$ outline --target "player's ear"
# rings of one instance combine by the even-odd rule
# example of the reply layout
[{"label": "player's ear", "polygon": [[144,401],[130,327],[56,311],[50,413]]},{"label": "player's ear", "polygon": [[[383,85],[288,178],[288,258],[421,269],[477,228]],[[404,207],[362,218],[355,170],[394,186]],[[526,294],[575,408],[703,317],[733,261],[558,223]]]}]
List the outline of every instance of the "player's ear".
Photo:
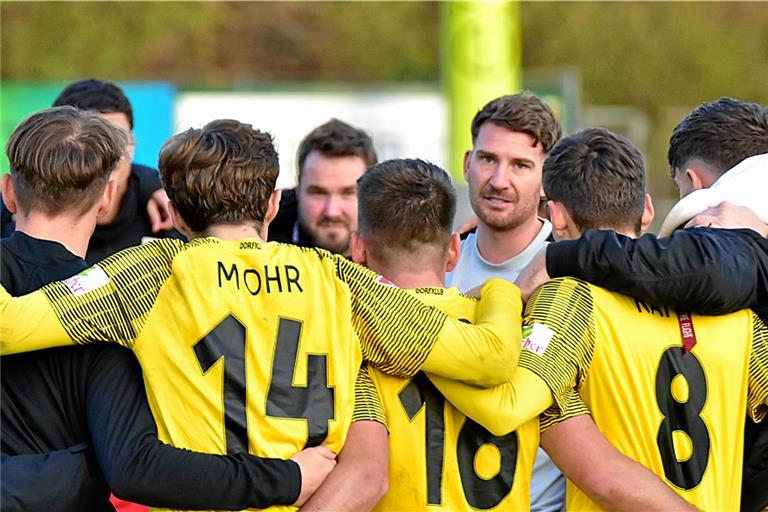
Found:
[{"label": "player's ear", "polygon": [[268,226],[274,219],[276,217],[279,210],[279,206],[282,192],[283,191],[279,189],[275,189],[272,193],[269,198],[267,211],[263,222],[264,226]]},{"label": "player's ear", "polygon": [[115,200],[115,193],[117,185],[116,181],[110,178],[107,183],[101,197],[97,211],[97,219],[102,217],[110,211],[112,202]]},{"label": "player's ear", "polygon": [[552,224],[554,237],[558,240],[570,239],[569,230],[570,226],[573,222],[570,215],[563,204],[557,201],[550,200],[547,203],[550,221]]},{"label": "player's ear", "polygon": [[366,252],[365,243],[363,239],[357,231],[352,231],[350,239],[350,256],[353,262],[363,265],[367,264],[367,256]]},{"label": "player's ear", "polygon": [[9,211],[13,214],[17,213],[18,207],[13,181],[9,172],[0,176],[0,192],[2,195],[2,199]]},{"label": "player's ear", "polygon": [[645,232],[653,221],[655,214],[651,196],[647,193],[645,193],[644,208],[641,220],[641,232]]},{"label": "player's ear", "polygon": [[692,185],[692,190],[696,191],[705,188],[704,183],[704,178],[698,170],[692,168],[688,168],[685,172]]},{"label": "player's ear", "polygon": [[465,181],[469,182],[469,178],[468,177],[470,161],[472,156],[472,150],[467,150],[464,155],[463,164],[463,173]]},{"label": "player's ear", "polygon": [[185,236],[189,239],[194,238],[195,233],[191,229],[187,223],[183,218],[176,207],[173,201],[168,201],[168,209],[174,228]]},{"label": "player's ear", "polygon": [[447,259],[445,268],[445,272],[449,272],[453,270],[456,266],[458,262],[460,254],[460,246],[461,242],[459,234],[455,232],[451,234],[447,250]]}]

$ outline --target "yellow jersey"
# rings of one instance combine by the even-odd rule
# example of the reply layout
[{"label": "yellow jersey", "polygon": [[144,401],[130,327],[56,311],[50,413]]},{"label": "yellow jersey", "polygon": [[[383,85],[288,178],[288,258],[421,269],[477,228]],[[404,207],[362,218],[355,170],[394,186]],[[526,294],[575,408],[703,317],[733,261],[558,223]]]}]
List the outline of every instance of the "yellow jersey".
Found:
[{"label": "yellow jersey", "polygon": [[[492,510],[529,510],[530,480],[539,439],[538,418],[524,424],[516,430],[497,437],[463,414],[444,398],[424,373],[420,373],[410,380],[394,377],[372,368],[369,373],[380,396],[390,433],[389,490],[374,509],[380,511],[447,510],[451,511]],[[425,303],[435,307],[453,317],[469,323],[475,322],[477,300],[460,293],[456,288],[421,288],[412,292]]]},{"label": "yellow jersey", "polygon": [[[555,404],[541,418],[543,430],[569,416],[569,394],[576,390],[590,409],[597,427],[620,452],[649,468],[692,504],[705,510],[738,510],[740,499],[744,424],[747,411],[756,422],[765,416],[768,397],[768,330],[755,314],[747,310],[718,317],[690,315],[611,292],[575,279],[565,278],[552,280],[538,289],[526,307],[520,366],[537,374],[551,388]],[[567,492],[567,508],[571,511],[600,508],[569,481]]]},{"label": "yellow jersey", "polygon": [[[161,240],[119,252],[78,275],[17,299],[0,292],[0,339],[3,354],[74,343],[117,342],[134,350],[142,366],[146,387],[161,439],[173,445],[209,453],[232,453],[248,451],[258,456],[288,458],[303,448],[323,443],[339,452],[354,413],[357,419],[380,419],[367,394],[358,392],[359,410],[353,410],[356,380],[362,359],[387,372],[408,378],[429,365],[473,379],[484,370],[464,371],[459,351],[444,351],[441,346],[460,346],[464,340],[470,353],[482,346],[514,345],[514,337],[498,335],[503,329],[505,286],[501,281],[486,290],[499,300],[487,302],[487,324],[481,329],[470,329],[391,285],[369,270],[323,250],[254,240],[227,241],[204,237],[185,244],[176,240]],[[492,381],[507,378],[505,370],[480,377]],[[503,362],[505,349],[493,352]]]}]

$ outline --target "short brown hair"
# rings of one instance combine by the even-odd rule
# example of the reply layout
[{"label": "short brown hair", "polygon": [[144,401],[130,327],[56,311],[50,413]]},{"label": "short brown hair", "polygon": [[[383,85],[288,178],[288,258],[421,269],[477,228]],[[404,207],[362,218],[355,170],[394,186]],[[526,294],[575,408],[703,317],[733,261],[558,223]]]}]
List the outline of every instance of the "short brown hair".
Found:
[{"label": "short brown hair", "polygon": [[549,152],[562,135],[562,130],[553,110],[544,102],[537,97],[527,92],[522,92],[517,94],[501,96],[487,103],[475,116],[472,121],[471,130],[473,145],[476,141],[482,124],[488,122],[511,131],[526,133],[533,137],[536,143],[541,143],[545,154]]},{"label": "short brown hair", "polygon": [[271,135],[234,120],[214,120],[201,129],[191,129],[170,138],[160,150],[159,167],[161,179],[170,199],[185,221],[194,232],[201,233],[213,224],[253,222],[260,226],[263,222],[267,211],[269,198],[274,190],[279,171],[278,155],[274,147]]},{"label": "short brown hair", "polygon": [[639,235],[644,208],[646,187],[646,174],[642,155],[627,139],[602,128],[588,128],[561,139],[546,158],[543,165],[542,182],[545,195],[548,199],[561,202],[581,229],[619,229],[631,226]]},{"label": "short brown hair", "polygon": [[358,181],[358,228],[362,236],[373,239],[377,248],[383,253],[392,250],[409,253],[416,253],[422,245],[447,246],[451,236],[452,225],[456,209],[456,192],[450,178],[446,172],[434,164],[417,159],[391,159],[372,166]]},{"label": "short brown hair", "polygon": [[95,113],[82,111],[70,106],[62,106],[43,110],[30,116],[18,126],[9,139],[6,148],[15,190],[20,207],[26,211],[34,209],[52,215],[66,211],[75,211],[79,214],[85,213],[99,200],[112,172],[122,157],[126,156],[127,138],[123,132]]},{"label": "short brown hair", "polygon": [[371,137],[364,131],[334,118],[312,130],[300,143],[297,153],[298,177],[300,181],[305,161],[310,152],[317,151],[327,157],[359,156],[364,161],[367,167],[373,165],[378,161]]}]

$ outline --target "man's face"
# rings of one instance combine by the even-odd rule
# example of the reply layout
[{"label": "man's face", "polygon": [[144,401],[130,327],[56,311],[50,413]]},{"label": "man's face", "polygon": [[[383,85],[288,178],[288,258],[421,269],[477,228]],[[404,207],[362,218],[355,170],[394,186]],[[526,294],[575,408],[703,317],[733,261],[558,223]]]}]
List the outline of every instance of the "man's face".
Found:
[{"label": "man's face", "polygon": [[135,148],[135,144],[129,122],[127,116],[121,112],[99,113],[99,115],[112,124],[125,132],[129,141],[128,150],[128,154],[120,160],[116,168],[111,175],[111,179],[115,181],[115,189],[113,199],[106,213],[98,219],[98,224],[109,224],[115,220],[122,204],[122,201],[128,188],[128,184],[131,170],[131,163]]},{"label": "man's face", "polygon": [[541,143],[534,144],[534,137],[522,132],[514,132],[491,123],[487,122],[481,125],[473,150],[466,153],[464,164],[464,176],[469,185],[469,192],[471,207],[481,222],[493,230],[502,231],[513,229],[536,217],[541,193],[542,167],[545,156]]},{"label": "man's face", "polygon": [[303,229],[311,235],[316,246],[324,248],[336,253],[347,255],[349,251],[349,244],[351,232],[357,229],[357,206],[356,181],[365,171],[367,167],[365,161],[357,156],[328,157],[317,151],[311,151],[305,160],[298,188],[298,209],[299,221]]}]

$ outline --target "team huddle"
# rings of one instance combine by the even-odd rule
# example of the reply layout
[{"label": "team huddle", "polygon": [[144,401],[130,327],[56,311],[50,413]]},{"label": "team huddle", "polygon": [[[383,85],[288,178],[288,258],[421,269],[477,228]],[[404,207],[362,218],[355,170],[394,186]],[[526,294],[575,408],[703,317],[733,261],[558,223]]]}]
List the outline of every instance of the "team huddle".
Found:
[{"label": "team huddle", "polygon": [[698,107],[676,126],[669,147],[670,168],[682,198],[664,222],[673,225],[665,239],[643,234],[654,217],[643,157],[628,139],[598,127],[564,136],[551,108],[533,95],[521,93],[494,99],[479,110],[471,125],[473,147],[465,152],[464,173],[477,225],[461,239],[453,230],[457,196],[449,175],[436,165],[417,159],[377,160],[370,137],[336,119],[309,133],[300,146],[297,190],[277,191],[278,157],[270,134],[236,120],[217,120],[172,136],[159,151],[159,173],[174,229],[162,238],[123,249],[90,266],[85,260],[89,239],[116,195],[115,170],[129,163],[130,133],[104,118],[110,106],[62,105],[33,114],[18,126],[6,148],[12,171],[1,180],[4,205],[15,215],[15,232],[1,241],[0,350],[2,357],[2,510],[110,510],[109,492],[136,503],[174,509],[431,510],[761,510],[768,505],[768,437],[762,421],[768,409],[768,107],[725,97]]}]

